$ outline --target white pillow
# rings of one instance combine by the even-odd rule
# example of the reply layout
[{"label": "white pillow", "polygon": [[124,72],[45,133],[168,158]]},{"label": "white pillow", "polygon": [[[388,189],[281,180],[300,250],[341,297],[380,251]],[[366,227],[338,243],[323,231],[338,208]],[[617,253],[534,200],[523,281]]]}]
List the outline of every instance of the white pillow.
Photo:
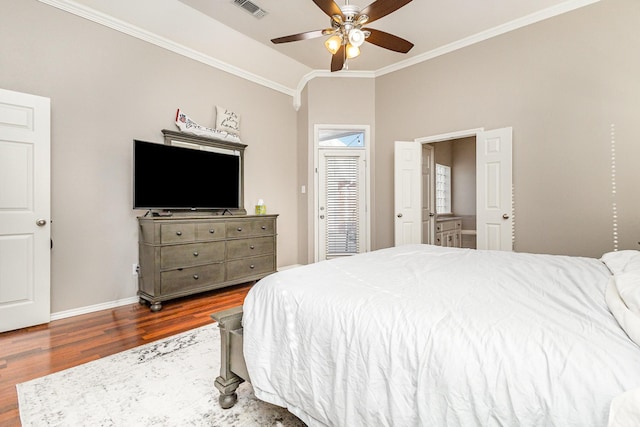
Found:
[{"label": "white pillow", "polygon": [[621,251],[610,252],[604,254],[601,259],[607,266],[614,275],[622,273],[632,273],[640,274],[640,251],[634,250],[623,250]]},{"label": "white pillow", "polygon": [[234,135],[239,135],[240,129],[240,119],[239,115],[232,111],[220,106],[216,106],[216,129],[221,131],[225,131],[230,133]]},{"label": "white pillow", "polygon": [[621,298],[629,309],[637,315],[640,316],[640,274],[634,273],[621,273],[615,275],[615,281],[618,292]]}]

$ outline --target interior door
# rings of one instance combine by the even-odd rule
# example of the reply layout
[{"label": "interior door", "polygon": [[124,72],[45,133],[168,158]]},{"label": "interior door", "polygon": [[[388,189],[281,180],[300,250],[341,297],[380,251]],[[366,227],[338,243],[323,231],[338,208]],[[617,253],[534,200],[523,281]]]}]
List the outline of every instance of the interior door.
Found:
[{"label": "interior door", "polygon": [[50,322],[50,100],[46,98],[0,89],[0,332]]},{"label": "interior door", "polygon": [[366,215],[366,167],[364,150],[350,150],[340,149],[336,150],[322,149],[319,153],[318,187],[319,191],[319,204],[318,221],[319,233],[317,254],[320,260],[353,255],[366,251],[367,226]]},{"label": "interior door", "polygon": [[407,244],[422,243],[422,196],[421,184],[422,172],[421,168],[422,158],[422,147],[419,142],[411,141],[396,141],[394,149],[394,180],[395,230],[395,246]]},{"label": "interior door", "polygon": [[435,224],[436,220],[434,187],[435,185],[435,164],[434,149],[432,145],[425,143],[422,147],[422,204],[421,208],[422,214],[422,243],[429,244],[433,244],[435,237]]},{"label": "interior door", "polygon": [[512,211],[512,127],[479,132],[476,141],[476,158],[477,190],[476,194],[477,224],[477,248],[509,251],[513,250]]}]

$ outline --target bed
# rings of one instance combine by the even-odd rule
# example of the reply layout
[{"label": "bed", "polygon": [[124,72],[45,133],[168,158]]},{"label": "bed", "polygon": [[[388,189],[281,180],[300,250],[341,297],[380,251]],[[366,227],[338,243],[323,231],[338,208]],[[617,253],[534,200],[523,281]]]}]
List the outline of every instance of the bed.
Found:
[{"label": "bed", "polygon": [[605,254],[602,259],[449,248],[427,245],[406,245],[285,270],[262,279],[250,291],[242,308],[214,314],[222,331],[222,371],[216,382],[223,408],[235,404],[235,390],[241,381],[250,381],[257,398],[286,408],[310,426],[613,426],[640,425],[640,252],[622,251]]}]

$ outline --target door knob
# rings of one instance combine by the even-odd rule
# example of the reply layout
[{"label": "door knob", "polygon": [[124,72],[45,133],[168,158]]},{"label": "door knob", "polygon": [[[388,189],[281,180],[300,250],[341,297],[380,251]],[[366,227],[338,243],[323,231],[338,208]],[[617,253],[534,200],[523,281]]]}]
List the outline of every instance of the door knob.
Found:
[{"label": "door knob", "polygon": [[402,218],[403,216],[403,214],[402,213],[398,213],[397,216],[398,218]]},{"label": "door knob", "polygon": [[502,215],[502,218],[506,220],[509,219],[509,215],[505,213],[505,214]]},{"label": "door knob", "polygon": [[36,225],[40,227],[44,226],[48,223],[47,222],[45,219],[39,219],[36,221]]},{"label": "door knob", "polygon": [[434,217],[435,215],[435,213],[431,212],[429,213],[429,217]]}]

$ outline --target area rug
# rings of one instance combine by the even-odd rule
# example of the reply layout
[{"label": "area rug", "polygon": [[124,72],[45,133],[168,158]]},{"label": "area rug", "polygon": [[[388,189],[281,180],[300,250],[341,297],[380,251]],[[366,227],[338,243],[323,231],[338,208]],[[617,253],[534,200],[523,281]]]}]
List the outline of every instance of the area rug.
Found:
[{"label": "area rug", "polygon": [[222,410],[218,403],[219,392],[213,387],[220,368],[220,337],[217,325],[212,324],[56,373],[17,385],[20,416],[23,426],[114,426],[235,426],[305,426],[302,422],[283,408],[271,405],[255,398],[250,384],[242,383],[238,390],[238,402],[232,409]]}]

